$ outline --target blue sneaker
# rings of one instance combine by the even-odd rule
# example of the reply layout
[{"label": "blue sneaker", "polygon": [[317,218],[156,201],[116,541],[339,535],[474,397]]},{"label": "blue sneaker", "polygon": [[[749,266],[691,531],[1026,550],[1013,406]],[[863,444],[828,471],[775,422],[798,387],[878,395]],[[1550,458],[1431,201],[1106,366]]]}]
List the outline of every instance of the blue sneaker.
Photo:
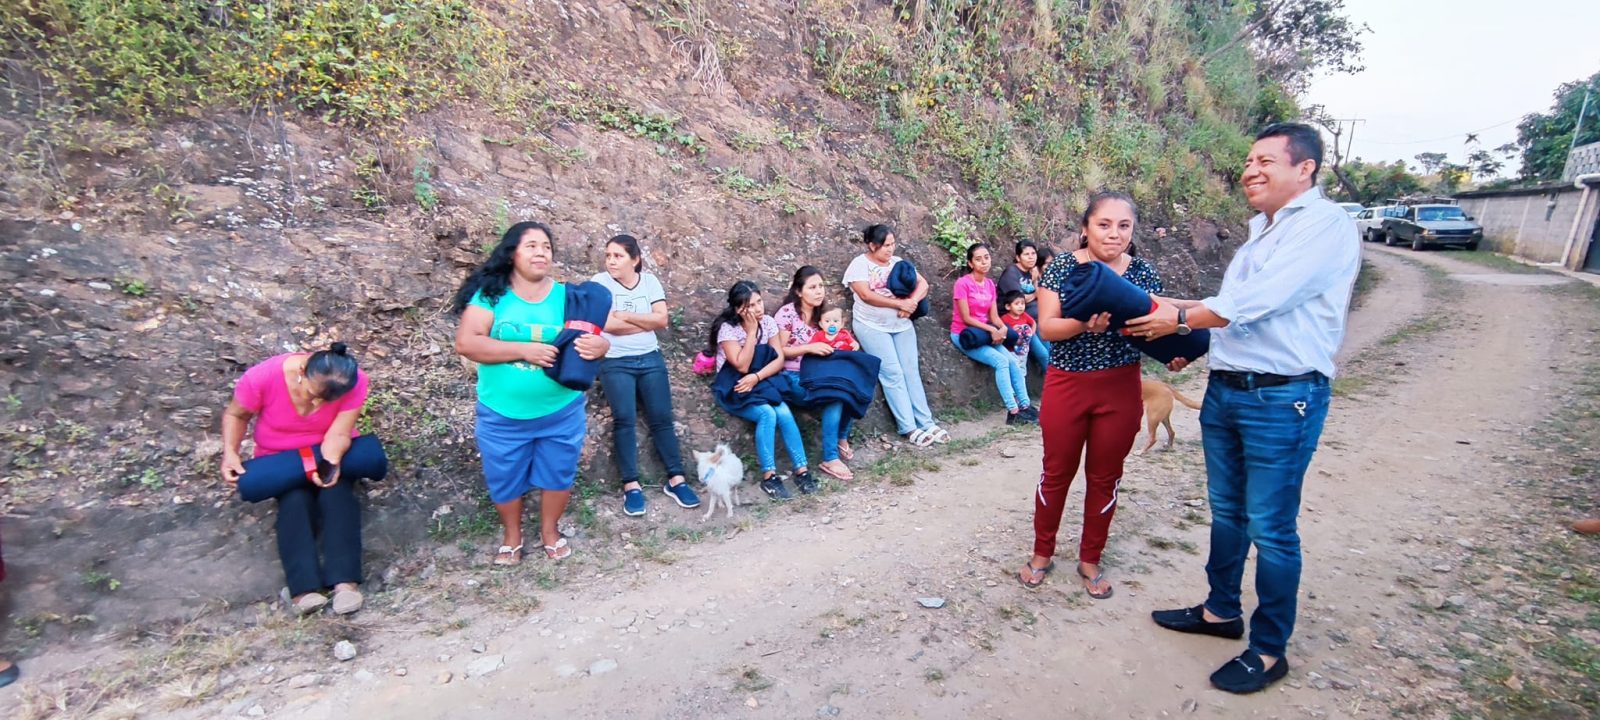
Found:
[{"label": "blue sneaker", "polygon": [[674,486],[663,484],[663,492],[674,500],[681,508],[690,509],[698,507],[701,503],[699,497],[686,481]]},{"label": "blue sneaker", "polygon": [[630,516],[636,517],[645,515],[647,505],[644,493],[640,489],[624,490],[624,514]]}]

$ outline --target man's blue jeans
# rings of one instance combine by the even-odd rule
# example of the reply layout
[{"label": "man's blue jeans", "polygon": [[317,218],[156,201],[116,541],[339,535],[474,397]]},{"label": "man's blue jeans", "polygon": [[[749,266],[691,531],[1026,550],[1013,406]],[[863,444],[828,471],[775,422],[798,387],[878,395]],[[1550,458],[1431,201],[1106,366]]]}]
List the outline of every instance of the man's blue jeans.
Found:
[{"label": "man's blue jeans", "polygon": [[1301,566],[1301,551],[1297,525],[1304,475],[1318,443],[1328,410],[1331,388],[1326,377],[1271,387],[1240,390],[1213,377],[1208,385],[1200,416],[1212,514],[1210,554],[1206,568],[1211,591],[1204,606],[1219,618],[1238,618],[1242,613],[1240,595],[1245,561],[1252,543],[1257,549],[1256,590],[1259,605],[1250,620],[1249,646],[1259,654],[1282,658],[1294,627]]}]

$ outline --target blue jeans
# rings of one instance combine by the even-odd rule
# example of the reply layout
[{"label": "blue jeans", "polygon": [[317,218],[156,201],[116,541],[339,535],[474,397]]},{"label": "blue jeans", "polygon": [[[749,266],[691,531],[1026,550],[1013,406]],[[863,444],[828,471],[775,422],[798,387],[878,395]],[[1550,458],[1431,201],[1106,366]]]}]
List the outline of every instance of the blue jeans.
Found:
[{"label": "blue jeans", "polygon": [[888,333],[871,328],[859,323],[853,323],[855,335],[863,350],[881,360],[879,378],[885,399],[896,422],[898,432],[904,435],[918,429],[925,429],[935,424],[921,380],[915,327],[896,333]]},{"label": "blue jeans", "polygon": [[1026,385],[1027,373],[1024,363],[1016,354],[1000,345],[990,345],[974,349],[967,349],[961,346],[958,333],[950,333],[951,340],[955,347],[968,357],[994,370],[996,387],[1008,411],[1013,411],[1031,406]]},{"label": "blue jeans", "polygon": [[[843,403],[833,403],[823,408],[820,415],[821,423],[822,462],[837,462],[840,458],[838,446],[841,439],[848,439],[853,421],[843,420]],[[798,388],[800,380],[799,371],[784,371],[785,375],[790,377]]]},{"label": "blue jeans", "polygon": [[1249,647],[1262,655],[1282,658],[1294,627],[1302,560],[1297,521],[1305,472],[1318,443],[1328,411],[1331,389],[1326,377],[1284,385],[1246,390],[1229,386],[1214,378],[1209,382],[1200,416],[1212,515],[1210,555],[1206,567],[1211,592],[1204,606],[1221,619],[1241,616],[1241,582],[1246,558],[1253,543],[1257,551],[1256,588],[1259,604],[1250,621]]},{"label": "blue jeans", "polygon": [[678,439],[675,432],[671,392],[666,366],[660,351],[655,351],[644,355],[603,359],[600,364],[599,379],[612,410],[614,458],[624,484],[640,481],[636,422],[642,406],[655,450],[664,466],[667,478],[684,475],[684,469]]},{"label": "blue jeans", "polygon": [[755,423],[754,439],[758,458],[763,474],[776,472],[775,442],[776,431],[781,431],[785,447],[795,469],[806,467],[807,461],[802,439],[793,415],[787,404],[772,405],[754,404],[747,407],[736,416]]},{"label": "blue jeans", "polygon": [[1041,371],[1047,372],[1050,366],[1049,358],[1050,350],[1050,344],[1042,340],[1036,333],[1030,337],[1030,347],[1029,358],[1040,367]]}]

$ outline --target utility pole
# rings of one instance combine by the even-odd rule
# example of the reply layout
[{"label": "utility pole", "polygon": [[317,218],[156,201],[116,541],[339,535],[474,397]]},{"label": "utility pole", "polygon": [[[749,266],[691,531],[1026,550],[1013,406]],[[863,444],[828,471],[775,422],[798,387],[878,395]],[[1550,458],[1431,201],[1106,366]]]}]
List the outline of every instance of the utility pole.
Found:
[{"label": "utility pole", "polygon": [[1575,127],[1569,147],[1569,155],[1575,147],[1583,125],[1584,118],[1590,97],[1590,89],[1586,87],[1583,103],[1580,108],[1580,113],[1576,121]]}]

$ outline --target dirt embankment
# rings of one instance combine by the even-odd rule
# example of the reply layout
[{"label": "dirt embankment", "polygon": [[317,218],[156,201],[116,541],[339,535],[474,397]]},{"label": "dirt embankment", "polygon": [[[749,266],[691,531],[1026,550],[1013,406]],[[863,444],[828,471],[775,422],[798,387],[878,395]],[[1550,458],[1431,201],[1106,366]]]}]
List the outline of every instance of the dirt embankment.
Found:
[{"label": "dirt embankment", "polygon": [[[266,507],[241,507],[214,484],[218,414],[238,373],[266,355],[346,340],[375,380],[365,425],[385,437],[395,460],[392,479],[369,492],[369,552],[375,574],[428,532],[447,538],[460,528],[432,516],[445,503],[468,515],[481,501],[470,431],[472,389],[450,348],[453,325],[443,303],[500,225],[534,217],[554,226],[565,278],[584,278],[599,269],[600,242],[619,231],[641,236],[676,309],[663,339],[677,394],[683,442],[698,449],[723,440],[749,450],[747,429],[711,410],[701,381],[686,371],[727,286],[736,278],[753,278],[777,298],[796,266],[814,263],[836,280],[853,254],[860,227],[880,220],[897,224],[907,252],[934,281],[934,317],[919,327],[926,384],[939,414],[958,419],[990,403],[990,379],[949,347],[940,319],[949,313],[950,257],[928,243],[932,207],[952,197],[965,206],[970,191],[952,168],[897,174],[882,160],[894,150],[876,127],[876,111],[824,92],[801,57],[805,41],[776,5],[756,4],[730,25],[752,52],[719,90],[701,84],[668,33],[625,4],[596,2],[594,8],[541,18],[540,41],[560,43],[548,56],[549,80],[605,89],[608,103],[681,118],[694,146],[646,130],[568,119],[533,137],[515,123],[467,108],[442,109],[407,126],[416,153],[375,152],[366,138],[312,120],[229,113],[134,129],[123,153],[63,155],[56,168],[74,189],[72,210],[28,206],[5,192],[0,247],[0,448],[8,555],[14,556],[14,617],[28,619],[28,630],[10,629],[3,644],[33,646],[192,614],[216,599],[233,604],[270,597],[279,585]],[[1213,284],[1238,234],[1167,208],[1146,208],[1138,242],[1177,293],[1197,293]],[[614,486],[605,402],[592,400],[582,505],[592,516]],[[1076,213],[1057,198],[1034,198],[1057,206],[1064,225]],[[419,210],[423,184],[438,206]],[[880,407],[865,428],[884,430]],[[1165,240],[1149,234],[1158,225],[1174,228]]]}]

